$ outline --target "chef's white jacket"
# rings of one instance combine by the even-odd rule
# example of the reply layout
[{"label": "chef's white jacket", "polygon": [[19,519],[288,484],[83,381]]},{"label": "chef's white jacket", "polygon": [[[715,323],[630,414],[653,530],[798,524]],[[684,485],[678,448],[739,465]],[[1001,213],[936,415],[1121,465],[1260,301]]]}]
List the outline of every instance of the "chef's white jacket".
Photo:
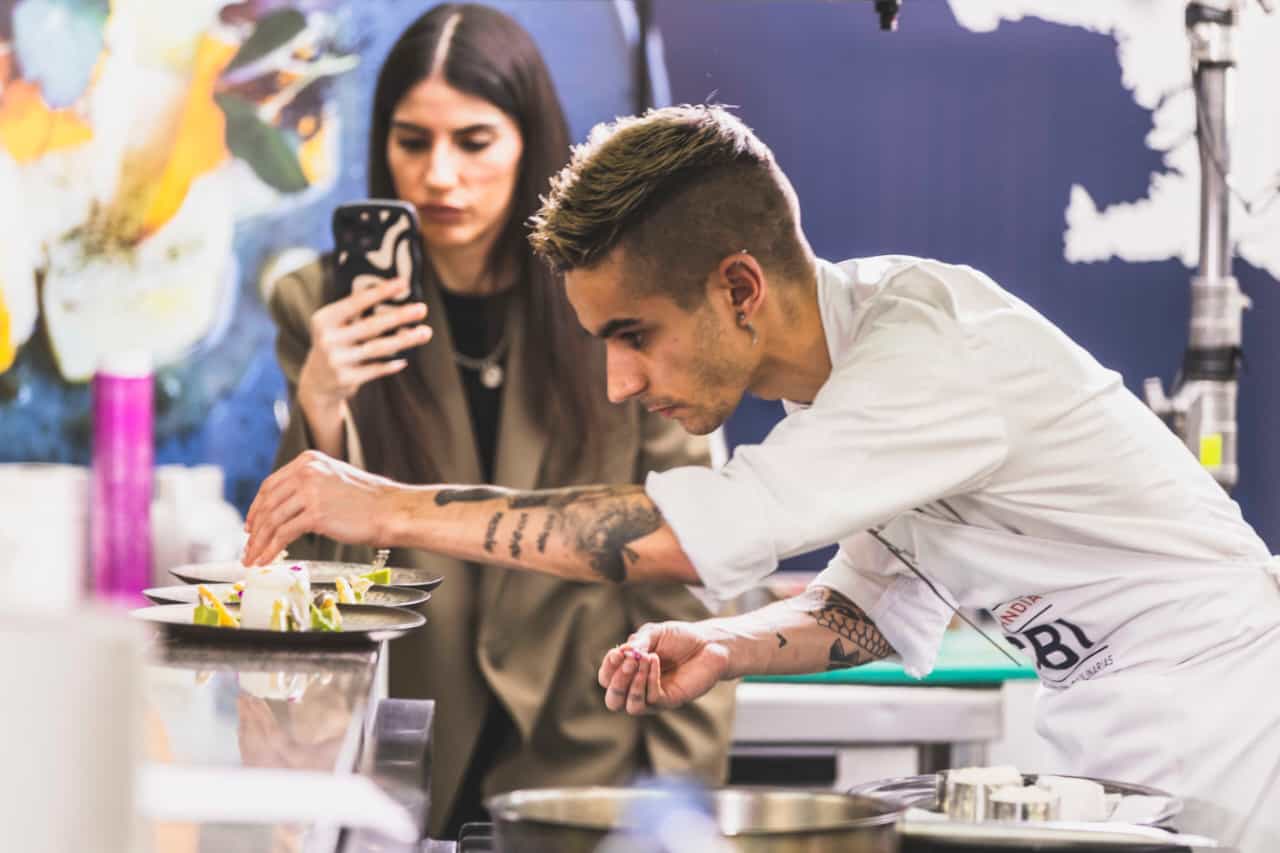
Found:
[{"label": "chef's white jacket", "polygon": [[[838,541],[839,552],[814,583],[839,590],[866,611],[915,675],[931,669],[952,604],[990,609],[1009,639],[1034,659],[1045,689],[1037,726],[1056,748],[1061,766],[1047,769],[1163,785],[1200,803],[1217,816],[1194,824],[1242,844],[1249,810],[1222,801],[1280,787],[1280,702],[1252,694],[1280,668],[1280,590],[1267,571],[1270,553],[1230,499],[1181,442],[1108,370],[1030,307],[972,268],[912,257],[887,256],[819,264],[818,300],[833,371],[810,405],[784,402],[788,414],[758,446],[741,446],[720,470],[685,468],[650,474],[645,486],[710,591],[727,598],[758,584],[783,558]],[[1188,694],[1222,681],[1228,702],[1257,702],[1234,751]],[[864,532],[875,528],[921,569],[929,585]],[[1280,802],[1266,827],[1250,827],[1280,848]],[[1152,711],[1151,702],[1192,709],[1180,715]],[[1199,771],[1213,753],[1215,771]]]}]

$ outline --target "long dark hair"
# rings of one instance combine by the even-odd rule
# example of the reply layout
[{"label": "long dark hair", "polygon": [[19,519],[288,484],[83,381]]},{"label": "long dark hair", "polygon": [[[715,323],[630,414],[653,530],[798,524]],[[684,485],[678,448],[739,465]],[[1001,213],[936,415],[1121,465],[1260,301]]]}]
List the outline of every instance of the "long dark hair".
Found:
[{"label": "long dark hair", "polygon": [[[553,175],[569,160],[569,131],[554,85],[534,40],[516,21],[495,9],[472,3],[442,3],[419,18],[396,40],[381,68],[375,89],[368,156],[368,189],[371,197],[397,197],[386,154],[392,114],[406,93],[432,73],[442,33],[451,19],[458,18],[442,69],[445,80],[455,89],[486,100],[511,117],[523,137],[523,154],[507,223],[496,240],[487,262],[490,272],[514,271],[516,287],[523,289],[524,347],[508,357],[521,359],[529,381],[523,389],[535,418],[562,446],[597,451],[606,402],[602,349],[579,328],[559,278],[534,256],[527,242],[528,220],[536,211]],[[416,479],[428,483],[439,476],[427,446],[401,456],[391,449],[402,442],[376,440],[365,445],[370,470],[385,469],[395,455]],[[378,405],[378,418],[369,418],[375,435],[395,426],[389,420],[407,407]],[[380,397],[405,384],[382,381],[366,386],[369,390],[381,386]],[[428,286],[440,286],[433,269],[427,266]],[[421,382],[411,390],[418,396],[431,391]]]}]

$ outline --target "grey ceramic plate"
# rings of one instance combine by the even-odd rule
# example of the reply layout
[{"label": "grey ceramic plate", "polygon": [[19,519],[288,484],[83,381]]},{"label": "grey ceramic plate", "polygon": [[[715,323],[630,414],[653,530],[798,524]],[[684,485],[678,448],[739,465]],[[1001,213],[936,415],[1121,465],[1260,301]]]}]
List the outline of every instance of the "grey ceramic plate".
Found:
[{"label": "grey ceramic plate", "polygon": [[[166,604],[137,609],[131,613],[136,618],[160,625],[172,636],[198,641],[232,642],[295,648],[317,648],[371,644],[396,638],[425,624],[426,618],[417,612],[400,608],[371,605],[339,605],[345,628],[340,632],[309,631],[290,632],[197,625],[192,622],[195,604]],[[238,605],[228,605],[227,610],[234,614],[238,613]]]},{"label": "grey ceramic plate", "polygon": [[[186,583],[234,583],[243,579],[246,568],[237,561],[225,561],[183,565],[170,570],[171,574]],[[371,566],[363,563],[299,560],[284,560],[279,564],[289,566],[299,565],[307,567],[312,583],[333,583],[337,577],[364,574],[371,570]],[[389,586],[418,588],[426,590],[434,589],[444,581],[442,577],[423,569],[390,567],[391,577]]]},{"label": "grey ceramic plate", "polygon": [[[936,773],[879,780],[855,786],[847,791],[852,794],[860,794],[875,797],[905,807],[937,811],[938,805]],[[1074,777],[1089,779],[1103,786],[1105,793],[1125,796],[1136,795],[1165,799],[1164,807],[1151,819],[1143,823],[1154,826],[1165,826],[1182,811],[1182,801],[1168,792],[1144,786],[1087,777]],[[1033,785],[1039,774],[1023,774],[1024,783]]]},{"label": "grey ceramic plate", "polygon": [[[362,604],[398,607],[415,607],[428,601],[432,595],[424,589],[389,586],[374,585],[369,588]],[[143,595],[154,604],[195,604],[198,600],[197,585],[184,584],[143,590]],[[205,585],[220,600],[226,602],[232,589],[232,584],[215,584]],[[311,587],[313,592],[327,591],[335,592],[335,584],[312,582]]]}]

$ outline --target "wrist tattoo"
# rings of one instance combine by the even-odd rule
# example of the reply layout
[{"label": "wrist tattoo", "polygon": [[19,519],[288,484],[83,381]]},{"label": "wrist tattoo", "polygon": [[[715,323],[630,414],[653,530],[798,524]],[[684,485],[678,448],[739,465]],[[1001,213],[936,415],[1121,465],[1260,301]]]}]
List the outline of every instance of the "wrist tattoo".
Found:
[{"label": "wrist tattoo", "polygon": [[837,638],[830,649],[830,663],[832,669],[858,665],[882,658],[892,653],[893,649],[867,614],[857,605],[833,589],[820,588],[821,603],[812,614],[818,625],[832,631],[840,637],[850,641],[851,645],[847,652],[841,640]]},{"label": "wrist tattoo", "polygon": [[529,513],[521,513],[514,531],[513,532],[509,548],[510,556],[514,559],[518,559],[521,553],[521,543],[525,526],[528,520]]},{"label": "wrist tattoo", "polygon": [[488,525],[483,546],[485,551],[489,553],[493,553],[496,547],[496,535],[498,526],[504,514],[503,512],[496,512],[490,519]]}]

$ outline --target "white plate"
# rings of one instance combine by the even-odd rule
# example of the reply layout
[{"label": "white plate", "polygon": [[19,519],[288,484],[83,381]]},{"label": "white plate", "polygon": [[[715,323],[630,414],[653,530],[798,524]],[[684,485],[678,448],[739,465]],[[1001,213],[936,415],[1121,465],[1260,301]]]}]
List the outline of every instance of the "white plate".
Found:
[{"label": "white plate", "polygon": [[[182,565],[169,571],[172,575],[187,583],[235,583],[243,579],[247,569],[239,561],[224,561]],[[314,583],[332,583],[340,576],[362,575],[373,570],[369,564],[346,562],[302,560],[285,560],[277,564],[287,566],[302,566],[308,569],[310,580]],[[443,578],[425,569],[390,567],[390,586],[417,588],[431,590],[443,583]]]},{"label": "white plate", "polygon": [[[131,611],[134,617],[160,626],[173,636],[200,642],[228,642],[296,648],[318,648],[372,644],[398,637],[425,624],[426,618],[417,612],[400,608],[371,605],[338,605],[343,618],[343,630],[338,632],[318,631],[279,631],[211,626],[192,623],[195,604],[167,604],[147,607]],[[234,615],[238,613],[239,605],[227,605],[227,610]]]}]

